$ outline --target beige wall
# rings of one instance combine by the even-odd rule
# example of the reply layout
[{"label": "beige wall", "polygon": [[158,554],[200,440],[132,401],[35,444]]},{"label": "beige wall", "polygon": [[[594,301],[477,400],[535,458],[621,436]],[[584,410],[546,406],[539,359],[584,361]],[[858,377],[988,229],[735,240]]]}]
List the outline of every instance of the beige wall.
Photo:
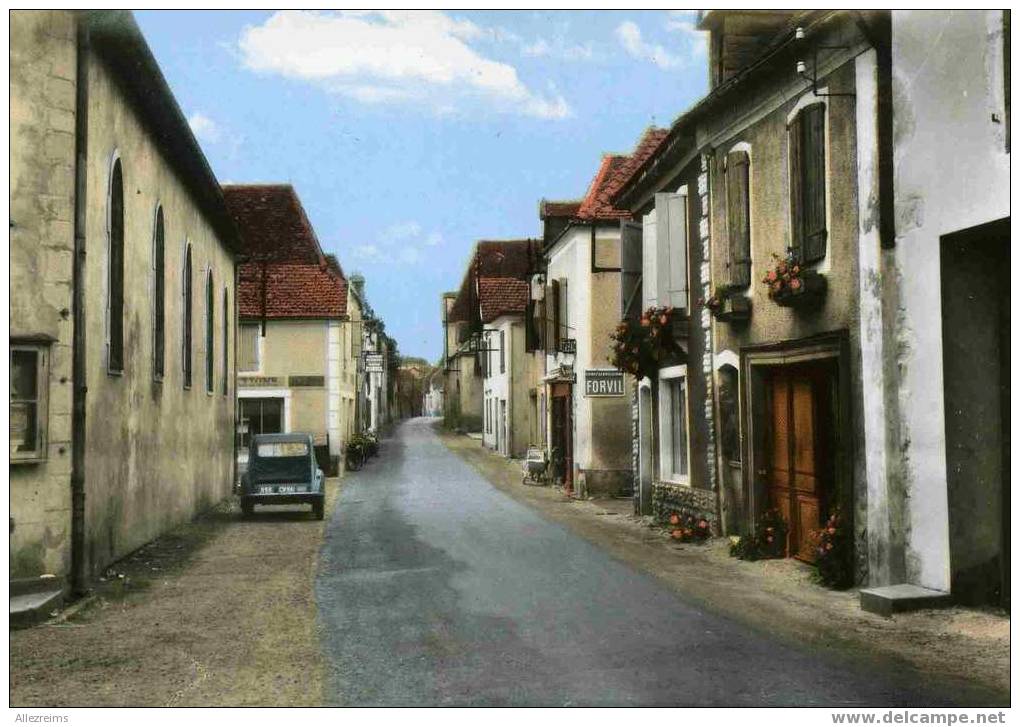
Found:
[{"label": "beige wall", "polygon": [[9,14],[10,32],[10,337],[42,334],[53,339],[49,352],[48,410],[47,458],[41,463],[12,465],[9,470],[12,531],[10,538],[10,578],[31,577],[47,573],[61,575],[68,571],[70,552],[70,503],[72,364],[72,319],[60,312],[72,309],[74,186],[74,133],[76,50],[73,14],[63,11],[13,11]]},{"label": "beige wall", "polygon": [[[748,326],[738,327],[722,324],[714,326],[715,351],[739,350],[741,346],[753,343],[794,339],[843,328],[856,328],[857,268],[856,152],[855,137],[856,117],[853,99],[845,97],[818,98],[826,103],[828,231],[827,257],[818,267],[828,278],[828,293],[823,307],[808,315],[777,305],[769,299],[761,280],[772,263],[772,253],[782,256],[791,240],[787,118],[798,102],[799,96],[780,105],[756,123],[740,131],[719,146],[711,171],[713,251],[712,272],[714,281],[726,280],[727,240],[725,180],[722,165],[728,150],[740,141],[749,144],[751,163],[750,197],[752,274],[748,292],[752,299],[752,315]],[[830,88],[853,90],[855,82],[854,66],[850,62],[827,78]]]},{"label": "beige wall", "polygon": [[[86,289],[87,351],[86,564],[93,572],[230,494],[233,468],[233,325],[229,341],[222,340],[222,298],[224,287],[234,308],[234,260],[196,205],[185,183],[173,172],[132,107],[127,104],[104,62],[93,56],[89,62],[88,184]],[[124,374],[107,374],[105,299],[107,284],[107,197],[114,154],[119,154],[123,170],[125,209]],[[154,381],[152,370],[152,305],[151,286],[153,223],[157,203],[163,206],[165,218],[166,310],[166,375],[162,382]],[[193,247],[193,384],[189,390],[183,387],[182,356],[182,266],[187,242]],[[215,293],[214,392],[207,394],[205,376],[205,273],[212,269]],[[227,393],[223,393],[222,346],[230,351]]]},{"label": "beige wall", "polygon": [[259,374],[263,376],[279,376],[304,375],[325,376],[326,370],[327,320],[269,320],[266,327],[266,335],[262,342],[262,355]]}]

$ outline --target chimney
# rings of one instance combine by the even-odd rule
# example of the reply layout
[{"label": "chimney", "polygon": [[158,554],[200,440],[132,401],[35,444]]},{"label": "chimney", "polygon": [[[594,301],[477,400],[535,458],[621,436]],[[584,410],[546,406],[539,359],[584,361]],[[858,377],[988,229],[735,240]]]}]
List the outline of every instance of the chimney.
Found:
[{"label": "chimney", "polygon": [[359,274],[352,274],[349,280],[350,283],[360,301],[364,302],[364,290],[365,280],[363,275]]}]

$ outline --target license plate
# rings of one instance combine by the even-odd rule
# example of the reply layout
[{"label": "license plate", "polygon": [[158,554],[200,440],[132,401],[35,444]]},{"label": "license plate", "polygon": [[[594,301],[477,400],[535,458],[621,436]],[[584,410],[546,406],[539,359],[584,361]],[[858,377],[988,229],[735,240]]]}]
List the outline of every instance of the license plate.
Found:
[{"label": "license plate", "polygon": [[290,485],[284,485],[277,488],[278,493],[283,494],[291,494],[296,492],[297,490],[296,486]]}]

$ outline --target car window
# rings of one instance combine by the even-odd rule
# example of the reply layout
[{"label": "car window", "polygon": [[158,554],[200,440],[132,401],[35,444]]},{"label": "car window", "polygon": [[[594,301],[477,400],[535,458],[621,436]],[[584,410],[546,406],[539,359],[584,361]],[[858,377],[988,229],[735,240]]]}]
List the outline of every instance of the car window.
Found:
[{"label": "car window", "polygon": [[270,442],[266,443],[260,443],[257,448],[257,455],[261,458],[290,457],[307,456],[309,451],[307,443],[303,442]]}]

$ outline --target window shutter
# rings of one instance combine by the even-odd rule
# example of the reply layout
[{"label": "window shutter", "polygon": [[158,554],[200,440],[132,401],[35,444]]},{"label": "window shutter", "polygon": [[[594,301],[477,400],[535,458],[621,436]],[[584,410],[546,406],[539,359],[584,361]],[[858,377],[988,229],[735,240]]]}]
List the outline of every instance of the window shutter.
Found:
[{"label": "window shutter", "polygon": [[500,357],[500,373],[505,373],[506,369],[505,364],[506,360],[505,339],[505,332],[501,330],[499,335]]},{"label": "window shutter", "polygon": [[797,258],[801,257],[803,245],[803,222],[802,199],[803,195],[802,186],[803,177],[802,172],[802,135],[803,113],[794,118],[788,128],[788,134],[790,169],[791,241],[792,252]]},{"label": "window shutter", "polygon": [[802,204],[804,213],[803,246],[802,253],[804,262],[819,260],[825,256],[826,240],[825,121],[825,106],[821,102],[808,107],[803,110],[802,132],[804,136],[802,145],[804,181],[803,185],[804,195]]},{"label": "window shutter", "polygon": [[669,234],[670,228],[669,205],[668,201],[671,195],[667,193],[656,193],[655,197],[656,217],[655,255],[656,299],[653,305],[669,305],[670,293],[670,251]]},{"label": "window shutter", "polygon": [[659,304],[689,310],[687,272],[687,234],[686,199],[685,195],[677,194],[657,193],[656,198],[657,232],[656,239],[657,249],[656,253],[658,298]]},{"label": "window shutter", "polygon": [[559,334],[560,338],[572,338],[571,329],[569,325],[569,308],[568,285],[568,279],[562,277],[559,282],[559,299],[561,307],[561,312],[559,318],[560,332]]},{"label": "window shutter", "polygon": [[552,346],[552,351],[557,351],[559,347],[560,333],[560,287],[559,280],[551,280],[550,290],[551,294],[549,304],[551,308],[550,324],[551,323],[550,339]]},{"label": "window shutter", "polygon": [[642,277],[642,224],[624,220],[621,223],[621,320],[630,319],[637,320],[640,316]]},{"label": "window shutter", "polygon": [[729,284],[734,287],[745,287],[750,284],[750,233],[749,210],[749,155],[743,151],[736,151],[727,155],[726,162],[727,225],[729,238]]},{"label": "window shutter", "polygon": [[656,210],[654,209],[644,216],[642,222],[642,308],[646,309],[657,304],[658,281],[657,272],[657,227]]}]

